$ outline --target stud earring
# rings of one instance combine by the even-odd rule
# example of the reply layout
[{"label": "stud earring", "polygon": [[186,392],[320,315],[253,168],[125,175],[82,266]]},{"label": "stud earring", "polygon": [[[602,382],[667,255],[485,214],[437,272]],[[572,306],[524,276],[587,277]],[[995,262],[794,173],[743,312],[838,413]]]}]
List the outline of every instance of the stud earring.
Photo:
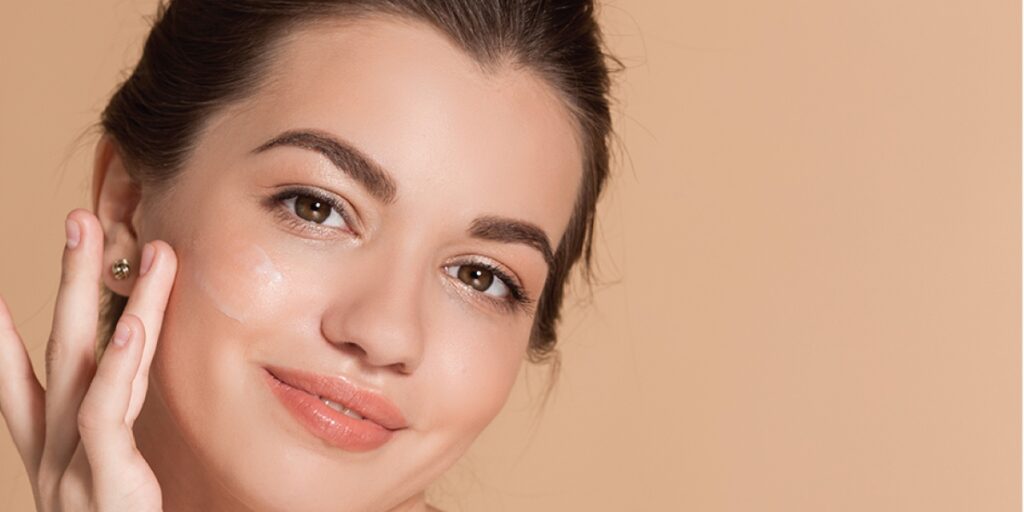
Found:
[{"label": "stud earring", "polygon": [[122,258],[114,263],[111,268],[114,278],[118,280],[122,280],[128,277],[130,273],[130,267],[129,263],[127,259]]}]

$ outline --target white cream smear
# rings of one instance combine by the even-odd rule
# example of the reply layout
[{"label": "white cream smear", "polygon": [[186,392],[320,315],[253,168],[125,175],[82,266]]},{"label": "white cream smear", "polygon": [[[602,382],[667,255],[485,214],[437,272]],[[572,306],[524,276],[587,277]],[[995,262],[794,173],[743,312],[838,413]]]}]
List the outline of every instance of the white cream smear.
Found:
[{"label": "white cream smear", "polygon": [[[213,271],[198,266],[193,268],[192,275],[198,286],[207,296],[212,304],[224,315],[240,323],[245,323],[252,315],[260,298],[279,291],[285,282],[285,277],[278,269],[264,249],[256,245],[252,245],[240,254],[236,264],[227,269]],[[232,298],[231,293],[238,294]]]}]

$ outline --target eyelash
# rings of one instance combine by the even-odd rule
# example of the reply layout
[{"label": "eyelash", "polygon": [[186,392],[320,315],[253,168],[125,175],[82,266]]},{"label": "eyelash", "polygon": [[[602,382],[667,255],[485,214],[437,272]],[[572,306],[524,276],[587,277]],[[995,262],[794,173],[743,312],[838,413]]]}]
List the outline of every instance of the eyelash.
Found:
[{"label": "eyelash", "polygon": [[533,301],[526,294],[524,289],[508,274],[499,268],[486,262],[475,260],[463,263],[457,263],[450,266],[462,266],[467,264],[487,270],[503,282],[510,292],[507,298],[496,298],[488,294],[476,290],[461,281],[458,282],[476,295],[482,296],[483,300],[487,301],[509,313],[519,312],[530,313]]},{"label": "eyelash", "polygon": [[348,211],[341,202],[312,188],[304,187],[291,187],[275,194],[269,198],[269,207],[276,212],[284,214],[282,218],[293,227],[303,231],[312,232],[319,235],[327,234],[338,230],[335,228],[325,227],[297,216],[284,202],[289,199],[303,197],[311,198],[326,204],[342,217],[343,221],[350,230],[354,224]]},{"label": "eyelash", "polygon": [[[328,205],[341,216],[346,225],[350,228],[353,224],[348,210],[343,206],[341,202],[312,188],[306,187],[290,187],[271,196],[267,202],[268,208],[281,215],[283,220],[296,229],[321,235],[337,230],[336,228],[324,227],[314,222],[302,219],[284,202],[292,198],[307,197],[320,201]],[[522,286],[506,272],[491,264],[477,260],[464,263],[458,263],[448,266],[458,266],[467,264],[487,270],[502,281],[509,290],[508,298],[497,298],[472,288],[460,280],[459,284],[483,300],[509,313],[520,312],[529,313],[534,301],[527,296]]]}]

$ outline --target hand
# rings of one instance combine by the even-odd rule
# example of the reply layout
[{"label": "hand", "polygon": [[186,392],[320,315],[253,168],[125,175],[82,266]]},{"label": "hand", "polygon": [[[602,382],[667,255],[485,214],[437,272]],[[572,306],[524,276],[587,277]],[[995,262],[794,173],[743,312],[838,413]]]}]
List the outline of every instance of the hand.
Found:
[{"label": "hand", "polygon": [[[97,363],[95,345],[99,311],[98,288],[103,270],[103,232],[100,222],[89,210],[75,209],[67,216],[72,226],[65,251],[51,334],[46,349],[46,391],[40,384],[6,305],[0,299],[0,408],[31,481],[38,512],[79,511],[114,512],[145,512],[162,510],[161,489],[152,470],[137,449],[132,428],[146,396],[149,371],[177,267],[176,255],[169,244],[158,240],[147,243],[141,262],[133,262],[132,273],[136,280],[117,329],[128,335],[124,344],[116,332]],[[153,261],[147,272],[142,272],[150,253]]]}]

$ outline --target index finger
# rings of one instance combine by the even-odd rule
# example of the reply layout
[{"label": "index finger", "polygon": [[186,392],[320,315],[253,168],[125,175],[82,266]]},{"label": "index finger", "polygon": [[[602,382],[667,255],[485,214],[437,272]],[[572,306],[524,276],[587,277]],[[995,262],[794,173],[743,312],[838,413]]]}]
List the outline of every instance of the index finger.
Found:
[{"label": "index finger", "polygon": [[140,363],[132,384],[132,393],[126,417],[133,420],[138,416],[145,398],[150,368],[162,327],[163,319],[177,269],[177,260],[174,250],[166,241],[154,240],[145,245],[140,263],[140,274],[130,294],[123,314],[133,314],[143,321],[146,334],[146,338]]}]

